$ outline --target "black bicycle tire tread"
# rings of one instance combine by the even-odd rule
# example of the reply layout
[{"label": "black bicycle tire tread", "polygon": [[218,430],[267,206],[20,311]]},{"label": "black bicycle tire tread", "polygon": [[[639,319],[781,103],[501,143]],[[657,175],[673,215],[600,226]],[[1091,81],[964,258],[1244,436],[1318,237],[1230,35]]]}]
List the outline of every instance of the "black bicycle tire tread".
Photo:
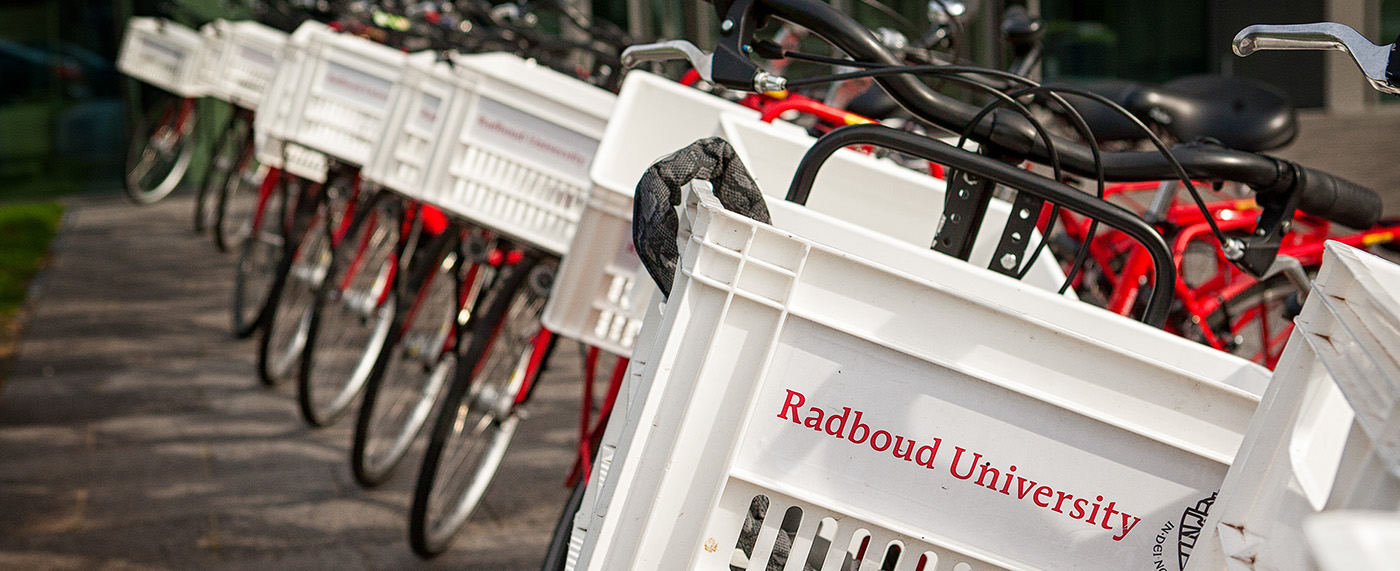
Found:
[{"label": "black bicycle tire tread", "polygon": [[580,511],[587,488],[587,480],[580,480],[573,488],[565,504],[551,536],[551,540],[546,550],[546,554],[541,566],[541,571],[564,571],[566,566],[569,547],[572,539],[576,514]]},{"label": "black bicycle tire tread", "polygon": [[[394,459],[379,472],[375,473],[368,468],[365,452],[370,436],[370,425],[374,416],[373,412],[379,395],[379,390],[392,355],[404,333],[404,321],[408,315],[419,313],[407,307],[408,311],[396,311],[394,322],[391,328],[391,335],[380,352],[366,382],[365,390],[357,416],[355,430],[352,440],[352,470],[356,479],[362,486],[373,487],[383,484],[394,474],[406,455],[402,455]],[[434,271],[451,252],[458,250],[455,245],[443,248],[433,256],[435,263],[419,268],[424,272]],[[461,265],[460,256],[450,273],[455,279]],[[452,343],[454,349],[463,337],[459,328],[454,334],[457,338]]]},{"label": "black bicycle tire tread", "polygon": [[[513,268],[492,298],[481,319],[473,325],[470,345],[458,362],[456,371],[433,423],[421,468],[414,490],[414,495],[409,517],[410,546],[420,557],[429,558],[439,555],[449,547],[455,536],[455,532],[439,545],[431,545],[428,540],[425,520],[434,481],[442,459],[446,436],[456,415],[447,413],[457,408],[451,404],[460,402],[466,396],[476,364],[489,350],[490,331],[503,321],[517,293],[521,293],[531,269],[539,262],[527,258]],[[504,296],[498,292],[511,292]]]},{"label": "black bicycle tire tread", "polygon": [[[277,286],[275,277],[268,287],[267,293],[262,297],[261,306],[246,323],[241,318],[243,313],[239,302],[246,278],[244,271],[244,258],[251,255],[251,250],[258,245],[250,236],[242,245],[235,271],[234,282],[234,301],[232,311],[232,327],[234,337],[241,339],[250,337],[264,325],[269,318],[271,299],[276,292]],[[283,189],[274,190],[269,200],[274,201],[268,211],[277,213],[269,220],[274,223],[284,216],[287,201]],[[282,263],[280,259],[278,263],[279,269]]]},{"label": "black bicycle tire tread", "polygon": [[[311,369],[314,365],[314,349],[321,322],[322,312],[329,289],[336,280],[327,279],[317,291],[313,306],[305,352],[297,376],[297,401],[299,413],[308,424],[319,427],[327,426],[337,421],[348,411],[348,407],[321,419],[311,398]],[[386,195],[380,194],[370,198],[362,208],[358,208],[346,235],[354,237],[380,206],[381,201],[388,199]],[[333,254],[327,276],[335,276],[343,260]],[[387,348],[393,340],[394,332],[391,326],[389,337],[384,343]],[[397,311],[393,320],[398,321]]]},{"label": "black bicycle tire tread", "polygon": [[[241,134],[231,134],[241,119],[239,113],[235,111],[223,127],[211,152],[204,179],[198,186],[193,209],[193,225],[195,233],[201,233],[205,231],[207,224],[205,215],[206,201],[210,199],[211,187],[216,186],[222,187],[233,167],[227,170],[219,168],[218,164],[220,155],[227,149],[235,138],[241,143]],[[234,144],[236,149],[241,144]]]}]

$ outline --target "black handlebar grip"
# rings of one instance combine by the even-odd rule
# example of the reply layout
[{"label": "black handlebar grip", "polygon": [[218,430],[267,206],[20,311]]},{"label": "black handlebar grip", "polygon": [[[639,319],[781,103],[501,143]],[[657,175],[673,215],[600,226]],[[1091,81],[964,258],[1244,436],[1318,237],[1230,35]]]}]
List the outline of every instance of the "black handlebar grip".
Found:
[{"label": "black handlebar grip", "polygon": [[1305,212],[1351,228],[1362,230],[1368,229],[1377,224],[1382,213],[1382,203],[1380,197],[1375,191],[1319,170],[1301,166],[1302,184],[1302,194],[1298,208]]}]

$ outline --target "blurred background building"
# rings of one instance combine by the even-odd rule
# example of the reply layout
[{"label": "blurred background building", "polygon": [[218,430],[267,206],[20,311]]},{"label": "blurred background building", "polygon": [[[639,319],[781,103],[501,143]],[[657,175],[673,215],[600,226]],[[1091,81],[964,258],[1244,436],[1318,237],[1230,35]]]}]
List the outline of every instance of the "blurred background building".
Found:
[{"label": "blurred background building", "polygon": [[[218,17],[240,18],[250,12],[245,0],[0,0],[0,198],[66,192],[86,187],[119,184],[128,119],[140,109],[143,87],[118,75],[113,64],[124,23],[130,15],[165,14],[194,25]],[[1379,99],[1343,54],[1265,52],[1241,60],[1230,53],[1230,40],[1239,29],[1253,23],[1293,23],[1329,20],[1347,23],[1383,44],[1400,36],[1400,0],[1088,0],[1027,0],[1029,10],[1046,20],[1044,76],[1049,79],[1116,78],[1158,82],[1193,73],[1224,73],[1264,80],[1283,89],[1299,107],[1320,110],[1312,115],[1343,117],[1384,111],[1395,98]],[[712,5],[700,0],[570,0],[626,27],[639,39],[687,37],[709,47],[716,27]],[[874,0],[829,0],[870,26],[889,26],[915,38],[927,28],[927,0],[881,0],[891,11],[874,5]],[[980,63],[1002,67],[1007,57],[998,37],[999,18],[1008,0],[980,0],[981,7],[967,26],[971,56]]]}]

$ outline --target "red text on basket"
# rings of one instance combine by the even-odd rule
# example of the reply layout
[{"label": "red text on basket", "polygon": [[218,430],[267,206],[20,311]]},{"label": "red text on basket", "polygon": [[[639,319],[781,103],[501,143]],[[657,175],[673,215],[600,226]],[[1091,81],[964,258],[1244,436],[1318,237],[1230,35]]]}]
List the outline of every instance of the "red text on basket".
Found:
[{"label": "red text on basket", "polygon": [[524,129],[515,128],[501,120],[497,120],[482,116],[478,116],[477,122],[484,128],[498,134],[515,140],[550,154],[559,159],[567,161],[575,165],[586,165],[589,158],[575,151],[561,147]]},{"label": "red text on basket", "polygon": [[[970,483],[1008,497],[1112,532],[1113,541],[1122,541],[1141,520],[1119,509],[1116,501],[1104,502],[1103,495],[1096,495],[1093,500],[1052,488],[1018,474],[1016,464],[1000,470],[984,459],[983,454],[952,444],[952,458],[946,469],[954,479]],[[937,461],[943,438],[930,438],[922,444],[910,437],[871,427],[862,411],[844,407],[829,413],[817,405],[802,409],[807,402],[806,395],[787,388],[785,399],[777,416],[818,432],[879,453],[888,452],[895,458],[933,470],[938,469]]]}]

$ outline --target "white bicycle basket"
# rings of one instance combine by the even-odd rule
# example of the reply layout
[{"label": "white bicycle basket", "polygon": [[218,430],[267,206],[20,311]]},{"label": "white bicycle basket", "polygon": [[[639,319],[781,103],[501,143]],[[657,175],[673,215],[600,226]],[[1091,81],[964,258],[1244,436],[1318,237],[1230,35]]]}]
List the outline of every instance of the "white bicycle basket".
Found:
[{"label": "white bicycle basket", "polygon": [[[1348,569],[1394,568],[1396,527],[1373,526],[1340,528],[1354,532],[1349,554],[1345,543],[1309,544],[1308,539],[1328,538],[1324,513],[1335,517],[1348,513],[1382,512],[1394,519],[1400,506],[1400,401],[1400,293],[1400,266],[1340,243],[1329,243],[1316,279],[1248,433],[1206,522],[1200,528],[1187,571],[1250,569],[1313,570],[1315,557],[1325,570],[1341,556]],[[1385,567],[1369,567],[1363,562],[1385,560]]]},{"label": "white bicycle basket", "polygon": [[297,90],[303,75],[308,72],[306,53],[313,37],[336,34],[328,27],[315,21],[306,21],[293,32],[284,46],[275,74],[260,99],[258,112],[254,115],[255,149],[256,157],[261,163],[270,167],[283,169],[292,174],[318,182],[325,182],[329,161],[325,155],[299,145],[286,143],[294,131],[291,118],[297,102]]},{"label": "white bicycle basket", "polygon": [[631,230],[633,189],[646,168],[656,160],[696,140],[718,134],[720,116],[729,113],[757,118],[757,111],[643,71],[628,72],[617,101],[617,111],[608,125],[589,173],[592,183],[573,241],[562,261],[543,316],[543,324],[555,333],[624,357],[631,355],[634,338],[641,327],[645,300],[651,296],[651,285],[632,246]]},{"label": "white bicycle basket", "polygon": [[475,77],[456,95],[464,109],[461,121],[450,121],[441,137],[442,152],[435,153],[426,182],[415,198],[478,224],[529,243],[554,254],[563,254],[568,248],[580,216],[589,182],[588,171],[616,99],[612,93],[510,54],[453,56],[454,66]]},{"label": "white bicycle basket", "polygon": [[461,123],[465,97],[456,96],[474,83],[475,74],[467,69],[456,70],[446,62],[439,61],[436,54],[426,52],[410,56],[401,77],[383,138],[375,146],[370,160],[362,171],[363,178],[406,195],[420,195],[427,181],[428,169],[437,153],[445,153],[448,145],[441,143],[449,124]]},{"label": "white bicycle basket", "polygon": [[216,97],[247,109],[257,110],[263,96],[276,74],[289,34],[253,21],[231,21],[218,20],[201,31],[209,38],[203,73],[209,96]]},{"label": "white bicycle basket", "polygon": [[205,87],[200,81],[200,68],[202,61],[205,40],[199,32],[179,24],[161,19],[140,17],[129,19],[117,61],[118,70],[132,77],[183,97],[198,97],[204,95]]},{"label": "white bicycle basket", "polygon": [[[701,138],[720,134],[730,142],[767,197],[782,201],[799,161],[815,140],[796,126],[781,121],[762,123],[757,111],[644,72],[631,72],[624,84],[618,112],[609,125],[591,174],[594,182],[573,247],[562,262],[543,321],[552,331],[622,356],[628,356],[645,312],[644,302],[650,295],[650,279],[641,269],[632,245],[631,226],[632,197],[638,178],[653,161]],[[843,150],[825,166],[807,207],[918,245],[930,245],[942,208],[944,182],[885,161]],[[988,221],[974,245],[973,263],[988,264],[1011,205],[998,199],[990,206]],[[1058,289],[1065,276],[1051,255],[1041,256],[1027,277],[1028,282],[1047,289]]]},{"label": "white bicycle basket", "polygon": [[369,161],[373,149],[383,136],[401,75],[409,57],[400,50],[348,34],[312,34],[305,50],[290,111],[285,120],[289,130],[287,140],[352,165],[362,166]]},{"label": "white bicycle basket", "polygon": [[783,201],[769,200],[773,226],[729,213],[698,183],[692,183],[681,225],[687,238],[673,293],[663,312],[650,314],[637,342],[650,350],[638,356],[607,433],[576,527],[571,554],[574,569],[766,569],[786,559],[784,569],[950,569],[1154,569],[1158,533],[1217,492],[1242,438],[1269,372],[1247,361],[883,234]]}]

